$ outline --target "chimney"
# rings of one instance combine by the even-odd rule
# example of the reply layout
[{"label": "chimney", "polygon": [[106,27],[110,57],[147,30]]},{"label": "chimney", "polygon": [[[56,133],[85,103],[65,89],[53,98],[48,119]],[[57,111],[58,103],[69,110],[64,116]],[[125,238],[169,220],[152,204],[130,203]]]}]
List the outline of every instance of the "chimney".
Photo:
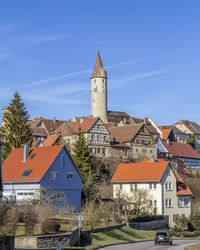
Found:
[{"label": "chimney", "polygon": [[83,120],[85,119],[81,118],[80,119],[80,123],[83,123]]},{"label": "chimney", "polygon": [[168,138],[167,140],[167,144],[170,145],[170,142]]},{"label": "chimney", "polygon": [[147,125],[148,121],[148,120],[145,116],[144,120],[144,124]]},{"label": "chimney", "polygon": [[27,159],[29,154],[29,145],[26,143],[24,146],[24,157],[23,162],[26,162]]},{"label": "chimney", "polygon": [[155,157],[153,155],[151,158],[151,162],[155,162]]},{"label": "chimney", "polygon": [[53,120],[54,124],[56,123],[56,118],[55,116]]}]

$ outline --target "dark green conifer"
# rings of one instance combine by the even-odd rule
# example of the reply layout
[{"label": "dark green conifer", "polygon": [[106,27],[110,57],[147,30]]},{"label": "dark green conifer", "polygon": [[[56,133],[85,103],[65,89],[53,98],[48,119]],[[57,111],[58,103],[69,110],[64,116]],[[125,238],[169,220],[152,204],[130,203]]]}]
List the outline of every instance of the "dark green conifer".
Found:
[{"label": "dark green conifer", "polygon": [[18,92],[15,92],[14,97],[9,104],[9,106],[4,109],[3,116],[0,138],[5,144],[2,148],[2,159],[5,160],[10,153],[14,148],[18,148],[23,147],[26,142],[30,145],[31,145],[33,138],[32,139],[32,134],[30,128],[27,123],[29,118],[29,116],[24,103],[21,98]]},{"label": "dark green conifer", "polygon": [[77,139],[74,145],[73,150],[73,158],[76,165],[85,179],[87,179],[90,171],[91,169],[91,165],[92,159],[90,155],[90,151],[89,148],[86,143],[86,139],[84,135],[80,129],[79,128],[79,132],[77,136]]}]

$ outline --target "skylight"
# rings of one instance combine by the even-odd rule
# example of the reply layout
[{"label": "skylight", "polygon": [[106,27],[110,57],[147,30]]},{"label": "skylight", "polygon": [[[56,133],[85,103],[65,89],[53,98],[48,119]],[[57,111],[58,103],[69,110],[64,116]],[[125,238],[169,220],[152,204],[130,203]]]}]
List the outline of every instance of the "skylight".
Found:
[{"label": "skylight", "polygon": [[31,155],[29,159],[30,160],[31,160],[35,157],[36,153],[35,153],[31,154]]},{"label": "skylight", "polygon": [[28,169],[26,170],[25,170],[22,176],[22,177],[26,177],[31,173],[32,169]]}]

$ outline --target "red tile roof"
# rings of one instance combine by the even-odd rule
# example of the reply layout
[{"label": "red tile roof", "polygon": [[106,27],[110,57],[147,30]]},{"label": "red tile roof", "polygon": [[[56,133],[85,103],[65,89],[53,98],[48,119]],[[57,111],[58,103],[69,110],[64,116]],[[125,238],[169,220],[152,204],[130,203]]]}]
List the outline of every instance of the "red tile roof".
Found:
[{"label": "red tile roof", "polygon": [[[177,196],[182,196],[187,195],[188,197],[188,195],[192,196],[193,195],[189,188],[187,187],[182,179],[178,173],[174,168],[173,171],[175,175],[175,176],[177,179],[177,188],[178,186]],[[181,187],[181,189],[178,188]]]},{"label": "red tile roof", "polygon": [[[23,161],[24,149],[22,148],[18,148],[14,149],[3,163],[2,168],[3,182],[6,183],[14,182],[18,183],[25,182],[40,182],[41,178],[42,178],[56,157],[63,147],[64,146],[58,145],[57,146],[45,147],[33,147],[29,149],[29,155],[28,159],[24,162]],[[26,177],[22,177],[23,174],[26,169],[32,169],[31,173]],[[32,160],[29,160],[31,155],[33,154],[34,153],[36,154],[33,158]]]},{"label": "red tile roof", "polygon": [[78,121],[72,122],[68,122],[69,126],[70,126],[74,133],[78,133],[80,128],[83,133],[84,133],[88,132],[97,121],[97,120],[101,118],[97,117],[95,118],[89,118],[85,119],[81,122],[80,118]]},{"label": "red tile roof", "polygon": [[200,157],[197,152],[193,149],[191,145],[187,144],[174,142],[170,141],[169,144],[164,140],[162,140],[162,142],[164,146],[167,150],[172,156],[181,157],[189,158],[200,159]]},{"label": "red tile roof", "polygon": [[120,164],[118,167],[111,180],[111,182],[117,182],[121,183],[132,182],[159,182],[161,179],[166,168],[168,164],[168,162],[163,160],[164,159],[156,159],[156,161],[151,163],[150,159],[146,159],[139,163],[132,163]]},{"label": "red tile roof", "polygon": [[177,196],[192,196],[193,195],[189,188],[186,186],[184,187],[183,188],[183,189],[177,191]]},{"label": "red tile roof", "polygon": [[161,126],[159,126],[160,131],[161,129],[162,135],[162,139],[167,140],[172,130],[173,129],[167,128],[169,129],[165,129]]},{"label": "red tile roof", "polygon": [[53,135],[49,135],[46,139],[46,141],[45,139],[42,143],[45,147],[50,146],[56,145],[55,144],[56,142],[60,137],[62,135],[58,134],[51,134]]}]

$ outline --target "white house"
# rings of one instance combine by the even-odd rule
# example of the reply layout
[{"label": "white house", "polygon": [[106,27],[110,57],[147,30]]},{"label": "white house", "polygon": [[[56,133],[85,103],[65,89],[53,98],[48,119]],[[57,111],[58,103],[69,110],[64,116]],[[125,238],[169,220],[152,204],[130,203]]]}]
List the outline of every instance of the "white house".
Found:
[{"label": "white house", "polygon": [[113,198],[117,198],[118,193],[119,191],[129,196],[138,189],[145,189],[149,191],[149,203],[152,208],[152,212],[156,208],[158,214],[169,216],[169,225],[172,226],[174,222],[174,215],[179,214],[184,214],[187,216],[191,216],[191,202],[190,202],[192,194],[188,187],[184,183],[183,181],[177,173],[172,167],[169,162],[165,161],[162,159],[150,159],[146,159],[139,163],[128,163],[119,165],[110,182],[113,184]]},{"label": "white house", "polygon": [[72,160],[65,147],[60,145],[47,147],[35,147],[29,148],[27,143],[24,148],[18,148],[14,149],[3,163],[2,167],[3,183],[3,195],[10,200],[15,200],[18,202],[34,199],[41,199],[41,190],[51,190],[57,194],[57,196],[62,197],[66,200],[67,204],[75,208],[76,211],[80,211],[81,207],[81,195],[83,180]]}]

